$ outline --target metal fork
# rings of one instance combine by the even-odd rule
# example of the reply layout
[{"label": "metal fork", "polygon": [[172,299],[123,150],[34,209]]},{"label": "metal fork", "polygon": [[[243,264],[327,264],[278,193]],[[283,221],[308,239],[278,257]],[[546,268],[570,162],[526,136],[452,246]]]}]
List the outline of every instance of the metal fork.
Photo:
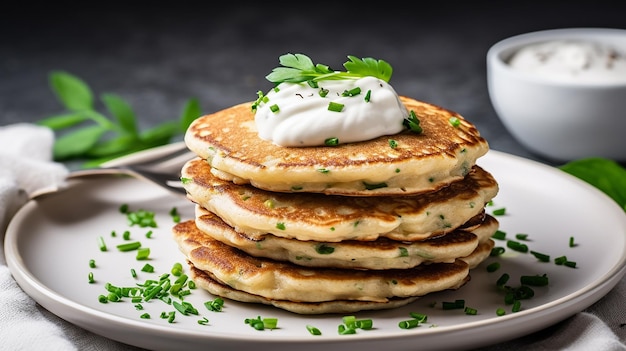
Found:
[{"label": "metal fork", "polygon": [[[185,144],[181,142],[143,151],[119,158],[102,164],[100,168],[84,169],[71,171],[66,178],[68,180],[77,178],[109,174],[112,175],[128,175],[143,180],[151,182],[175,194],[185,196],[186,192],[182,185],[180,178],[180,170],[185,162],[195,157],[195,154],[188,150]],[[59,190],[60,189],[46,189],[30,198],[38,197]]]}]

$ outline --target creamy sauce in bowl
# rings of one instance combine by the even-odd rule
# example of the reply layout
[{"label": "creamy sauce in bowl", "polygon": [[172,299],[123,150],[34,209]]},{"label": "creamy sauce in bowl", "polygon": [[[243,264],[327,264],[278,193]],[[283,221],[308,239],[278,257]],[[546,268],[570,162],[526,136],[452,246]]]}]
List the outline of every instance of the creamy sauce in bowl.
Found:
[{"label": "creamy sauce in bowl", "polygon": [[555,40],[526,46],[515,53],[507,63],[517,71],[533,74],[552,81],[572,83],[626,83],[626,50],[619,51],[617,48],[597,42],[578,40]]},{"label": "creamy sauce in bowl", "polygon": [[255,114],[255,121],[260,137],[281,146],[298,147],[329,145],[328,139],[340,144],[369,140],[380,136],[396,134],[404,130],[403,121],[410,115],[391,85],[378,78],[368,76],[358,79],[325,80],[318,82],[318,87],[312,87],[306,83],[282,83],[267,93],[265,101],[258,104]]}]

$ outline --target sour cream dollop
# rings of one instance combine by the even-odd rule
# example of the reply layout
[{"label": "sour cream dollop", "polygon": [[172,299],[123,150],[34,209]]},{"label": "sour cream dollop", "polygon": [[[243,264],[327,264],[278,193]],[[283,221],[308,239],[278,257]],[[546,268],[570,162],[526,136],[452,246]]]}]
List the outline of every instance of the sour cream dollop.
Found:
[{"label": "sour cream dollop", "polygon": [[514,54],[509,61],[509,65],[516,70],[531,73],[552,81],[576,83],[626,83],[626,52],[620,52],[615,48],[595,42],[578,40],[555,40],[525,47]]},{"label": "sour cream dollop", "polygon": [[[295,147],[316,146],[324,146],[327,139],[337,138],[339,144],[369,140],[380,136],[396,134],[403,130],[403,122],[409,113],[390,84],[372,76],[358,79],[332,80],[319,81],[316,89],[305,83],[281,83],[266,94],[268,101],[258,104],[255,115],[255,121],[260,137],[281,146]],[[329,109],[330,102],[343,105],[341,111],[337,112]],[[361,93],[353,96],[341,96],[346,91],[351,91],[358,87]],[[327,95],[320,94],[320,89],[328,89]],[[369,91],[369,101],[365,98]]]}]

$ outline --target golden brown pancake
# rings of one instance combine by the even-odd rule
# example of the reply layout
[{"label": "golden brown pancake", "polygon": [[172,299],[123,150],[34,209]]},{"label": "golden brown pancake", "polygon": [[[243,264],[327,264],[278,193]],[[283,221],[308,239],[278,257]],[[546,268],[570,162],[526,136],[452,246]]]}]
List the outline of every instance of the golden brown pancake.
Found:
[{"label": "golden brown pancake", "polygon": [[402,299],[422,296],[433,292],[457,288],[466,282],[469,272],[469,263],[459,259],[452,263],[434,263],[409,269],[375,270],[362,270],[331,268],[308,268],[264,258],[253,257],[242,251],[214,239],[199,230],[192,219],[175,225],[173,229],[173,236],[181,251],[196,268],[205,272],[213,279],[233,289],[260,296],[270,300],[285,300],[295,302],[320,302],[342,300],[377,302],[383,303],[398,298]]},{"label": "golden brown pancake", "polygon": [[[405,97],[400,98],[407,108],[415,112],[424,131],[419,134],[408,131],[361,142],[341,144],[335,147],[283,147],[262,139],[258,135],[251,106],[252,102],[240,104],[196,119],[190,126],[185,135],[185,142],[189,149],[208,162],[214,175],[219,178],[239,184],[249,183],[254,187],[277,192],[310,192],[354,196],[403,195],[421,193],[436,190],[462,178],[471,170],[477,159],[488,151],[488,144],[473,125],[456,113],[437,106]],[[452,116],[461,122],[456,128],[449,121]],[[390,147],[390,139],[394,139],[396,147]]]},{"label": "golden brown pancake", "polygon": [[295,264],[308,267],[327,267],[361,269],[408,269],[424,263],[441,262],[453,262],[456,258],[470,256],[480,243],[488,240],[498,228],[498,222],[494,217],[486,216],[484,222],[463,230],[459,229],[438,237],[416,242],[404,242],[381,238],[374,241],[362,241],[348,240],[340,242],[303,241],[283,238],[268,234],[260,239],[251,238],[242,233],[237,232],[214,214],[199,206],[196,206],[196,225],[199,230],[217,240],[246,252],[252,256],[269,258],[280,261],[288,261]]},{"label": "golden brown pancake", "polygon": [[274,193],[247,185],[240,185],[215,177],[210,171],[210,167],[205,160],[198,158],[188,162],[182,169],[183,184],[191,200],[219,216],[238,232],[244,233],[249,237],[259,239],[268,234],[288,238],[326,242],[336,242],[346,240],[374,240],[380,237],[403,241],[418,241],[452,231],[483,211],[485,205],[498,193],[498,185],[492,175],[478,166],[474,166],[465,178],[437,191],[415,195],[362,197],[350,197],[309,193]]},{"label": "golden brown pancake", "polygon": [[367,310],[379,310],[397,308],[408,304],[418,299],[420,297],[396,298],[392,298],[384,302],[361,301],[355,300],[339,300],[319,302],[300,302],[284,300],[275,300],[234,289],[213,279],[205,272],[194,267],[190,262],[190,276],[199,287],[214,295],[237,301],[249,303],[255,303],[269,305],[298,314],[322,314],[339,313],[343,314]]}]

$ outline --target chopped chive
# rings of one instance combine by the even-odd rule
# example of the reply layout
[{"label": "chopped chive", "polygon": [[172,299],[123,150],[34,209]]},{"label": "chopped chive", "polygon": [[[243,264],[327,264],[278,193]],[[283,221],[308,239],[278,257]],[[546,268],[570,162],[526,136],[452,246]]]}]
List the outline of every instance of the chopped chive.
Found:
[{"label": "chopped chive", "polygon": [[449,118],[449,123],[454,127],[459,127],[461,123],[460,119],[457,117],[454,116]]},{"label": "chopped chive", "polygon": [[145,264],[142,268],[141,271],[145,272],[150,273],[154,272],[154,268],[153,266],[149,264]]},{"label": "chopped chive", "polygon": [[544,262],[549,262],[550,260],[550,256],[546,254],[541,253],[531,250],[530,253],[536,257],[539,261]]},{"label": "chopped chive", "polygon": [[100,251],[107,251],[107,247],[102,236],[99,236],[98,239],[98,243]]},{"label": "chopped chive", "polygon": [[556,257],[554,261],[556,265],[563,265],[566,261],[567,263],[567,257],[565,256]]},{"label": "chopped chive", "polygon": [[146,238],[151,238],[153,234],[153,231],[151,230],[149,230],[145,235]]},{"label": "chopped chive", "polygon": [[205,317],[204,317],[196,322],[199,324],[202,325],[207,325],[209,322],[209,320]]},{"label": "chopped chive", "polygon": [[412,318],[417,320],[420,322],[426,322],[427,320],[427,315],[415,312],[411,312],[409,313]]},{"label": "chopped chive", "polygon": [[130,231],[127,230],[123,232],[123,239],[126,240],[130,240],[130,235],[131,235]]},{"label": "chopped chive", "polygon": [[403,120],[403,125],[411,131],[420,134],[423,130],[421,126],[420,127],[420,122],[416,114],[412,109],[410,112],[409,110],[409,117]]},{"label": "chopped chive", "polygon": [[270,106],[270,110],[274,113],[275,113],[279,112],[280,108],[279,107],[277,104],[274,104]]},{"label": "chopped chive", "polygon": [[569,247],[573,247],[577,246],[574,240],[574,237],[570,237],[569,240]]},{"label": "chopped chive", "polygon": [[492,211],[493,215],[494,215],[498,216],[505,215],[506,211],[506,208],[498,208],[500,209],[495,209]]},{"label": "chopped chive", "polygon": [[312,335],[320,335],[322,334],[320,330],[317,328],[311,325],[308,325],[307,323],[306,327],[307,331]]},{"label": "chopped chive", "polygon": [[315,88],[314,89],[319,87],[318,82],[313,80],[308,80],[307,83],[311,88]]},{"label": "chopped chive", "polygon": [[361,92],[361,91],[360,87],[359,87],[352,88],[354,89],[344,91],[342,94],[343,97],[352,97],[360,94]]},{"label": "chopped chive", "polygon": [[134,278],[138,277],[137,276],[135,269],[132,269],[131,267],[130,273],[131,271],[131,276]]},{"label": "chopped chive", "polygon": [[396,149],[398,145],[396,140],[392,139],[389,139],[388,141],[389,145],[392,149]]},{"label": "chopped chive", "polygon": [[508,281],[510,277],[508,273],[505,273],[500,276],[501,277],[497,280],[496,285],[499,287],[503,287]]},{"label": "chopped chive", "polygon": [[491,256],[498,256],[502,255],[505,251],[506,250],[502,247],[495,247],[491,250],[490,255]]},{"label": "chopped chive", "polygon": [[504,240],[506,237],[506,232],[505,232],[501,230],[497,230],[492,236],[492,238],[500,240]]},{"label": "chopped chive", "polygon": [[366,102],[370,102],[371,98],[371,90],[368,90],[364,98],[365,103]]},{"label": "chopped chive", "polygon": [[323,243],[319,243],[315,245],[315,250],[318,254],[322,255],[331,254],[333,253],[335,249],[331,246],[327,244]]},{"label": "chopped chive", "polygon": [[508,240],[507,243],[507,247],[508,247],[516,251],[525,253],[528,252],[528,246],[522,243],[516,242],[518,241]]},{"label": "chopped chive", "polygon": [[329,90],[328,89],[320,88],[319,92],[319,96],[322,97],[326,97],[329,92]]},{"label": "chopped chive", "polygon": [[90,284],[95,282],[93,273],[91,272],[89,272],[88,277],[88,281]]},{"label": "chopped chive", "polygon": [[420,321],[416,319],[410,319],[408,320],[400,321],[398,325],[401,329],[410,329],[418,327],[420,325]]},{"label": "chopped chive", "polygon": [[95,261],[94,259],[90,259],[89,262],[89,267],[91,268],[95,268],[96,266]]},{"label": "chopped chive", "polygon": [[465,307],[464,309],[464,313],[467,315],[477,315],[477,310],[473,308],[469,307]]},{"label": "chopped chive", "polygon": [[490,264],[486,267],[487,272],[493,272],[497,271],[500,267],[500,263],[498,262],[494,262]]},{"label": "chopped chive", "polygon": [[545,275],[525,276],[525,275],[520,277],[520,281],[522,285],[523,284],[533,286],[547,286],[549,282],[547,275],[543,274]]},{"label": "chopped chive", "polygon": [[328,146],[335,146],[339,145],[339,139],[335,137],[331,137],[333,138],[327,138],[324,142],[325,145]]},{"label": "chopped chive", "polygon": [[502,316],[506,314],[506,311],[502,308],[497,308],[496,313],[497,316]]},{"label": "chopped chive", "polygon": [[457,299],[453,302],[445,302],[447,301],[442,302],[442,309],[446,310],[455,309],[463,309],[465,306],[465,302],[466,301]]},{"label": "chopped chive", "polygon": [[98,297],[98,301],[101,303],[106,303],[108,302],[108,298],[104,295],[99,295]]},{"label": "chopped chive", "polygon": [[182,275],[183,273],[183,267],[181,263],[177,262],[175,263],[174,263],[171,269],[171,274],[178,277]]},{"label": "chopped chive", "polygon": [[135,250],[141,247],[141,243],[137,241],[137,242],[126,243],[117,245],[118,250],[123,252]]},{"label": "chopped chive", "polygon": [[525,241],[528,239],[528,234],[520,233],[519,233],[515,235],[516,239],[520,240]]},{"label": "chopped chive", "polygon": [[144,260],[148,259],[150,252],[150,248],[146,248],[139,248],[137,252],[136,259],[139,260]]},{"label": "chopped chive", "polygon": [[339,103],[333,102],[331,101],[328,106],[328,110],[334,112],[340,112],[343,110],[344,106],[344,105]]},{"label": "chopped chive", "polygon": [[142,313],[144,314],[140,315],[140,318],[143,319],[150,319],[150,314],[148,313]]},{"label": "chopped chive", "polygon": [[276,224],[276,228],[280,230],[285,230],[286,228],[284,223],[283,222],[279,222]]},{"label": "chopped chive", "polygon": [[511,311],[514,312],[512,313],[519,312],[521,309],[521,302],[520,300],[516,300],[513,304]]},{"label": "chopped chive", "polygon": [[576,268],[576,262],[574,261],[567,261],[563,263],[565,264],[564,265],[571,268]]}]

